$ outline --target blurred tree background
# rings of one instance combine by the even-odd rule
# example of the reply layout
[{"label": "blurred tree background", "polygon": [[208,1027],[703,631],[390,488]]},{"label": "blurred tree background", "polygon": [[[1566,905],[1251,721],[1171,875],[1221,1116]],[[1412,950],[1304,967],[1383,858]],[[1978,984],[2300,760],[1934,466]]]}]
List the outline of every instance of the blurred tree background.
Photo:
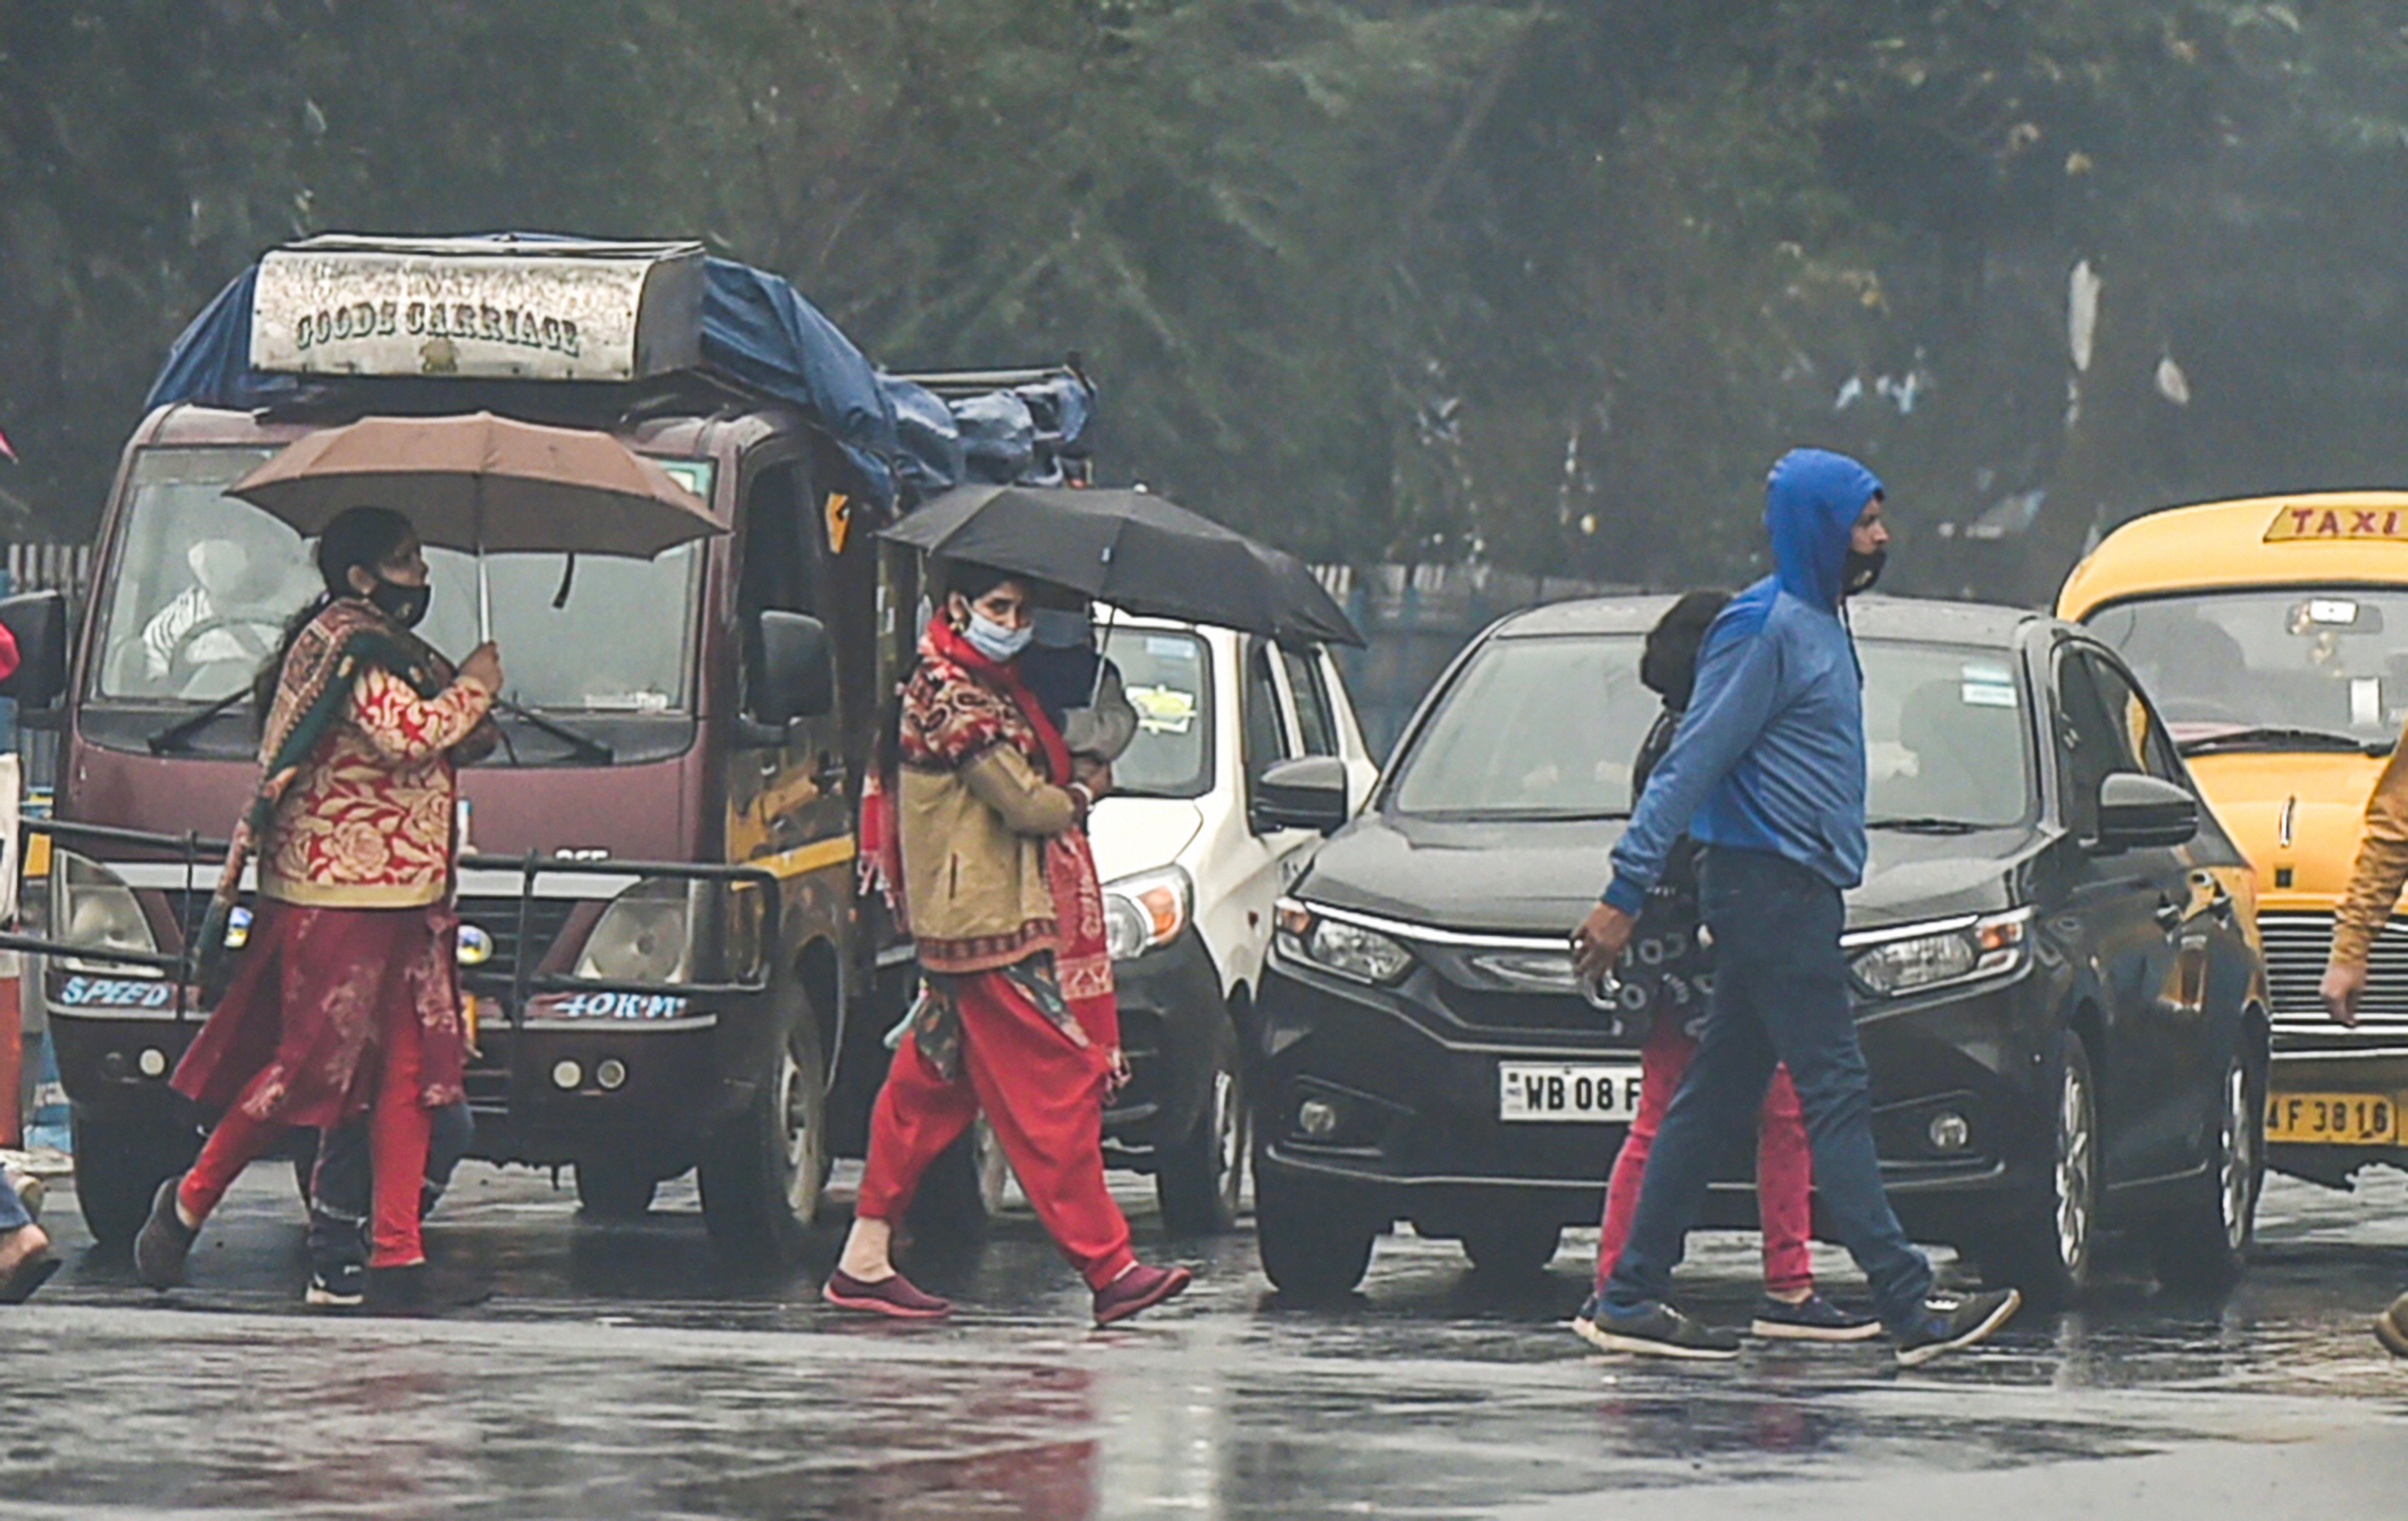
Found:
[{"label": "blurred tree background", "polygon": [[1103,466],[1316,557],[1465,562],[1627,582],[1734,581],[1750,573],[1763,467],[1794,441],[1857,450],[1886,476],[1904,538],[1895,586],[2042,598],[2093,532],[2155,504],[2252,491],[2401,482],[2408,300],[2408,13],[2387,0],[0,0],[0,423],[25,463],[0,466],[0,503],[33,535],[88,532],[147,381],[180,324],[261,249],[308,231],[540,228],[621,236],[690,236],[791,276],[879,361],[897,369],[1041,361],[1079,348],[1106,389]]}]

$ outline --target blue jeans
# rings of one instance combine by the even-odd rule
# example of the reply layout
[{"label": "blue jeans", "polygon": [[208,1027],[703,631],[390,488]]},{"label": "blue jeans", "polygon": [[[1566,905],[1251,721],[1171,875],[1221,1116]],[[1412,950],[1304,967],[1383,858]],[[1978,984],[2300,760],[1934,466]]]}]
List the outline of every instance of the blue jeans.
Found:
[{"label": "blue jeans", "polygon": [[1773,1068],[1785,1061],[1799,1096],[1812,1148],[1816,1195],[1837,1236],[1867,1275],[1882,1321],[1895,1332],[1914,1322],[1933,1279],[1928,1261],[1906,1238],[1885,1198],[1871,1134],[1869,1079],[1851,1012],[1847,971],[1839,942],[1845,914],[1840,891],[1801,866],[1773,854],[1716,847],[1706,851],[1701,904],[1716,949],[1713,991],[1700,1044],[1654,1142],[1630,1233],[1603,1297],[1608,1310],[1628,1313],[1665,1298],[1714,1172],[1733,1136],[1753,1136]]},{"label": "blue jeans", "polygon": [[0,1173],[0,1236],[6,1236],[35,1223],[13,1185],[4,1173]]}]

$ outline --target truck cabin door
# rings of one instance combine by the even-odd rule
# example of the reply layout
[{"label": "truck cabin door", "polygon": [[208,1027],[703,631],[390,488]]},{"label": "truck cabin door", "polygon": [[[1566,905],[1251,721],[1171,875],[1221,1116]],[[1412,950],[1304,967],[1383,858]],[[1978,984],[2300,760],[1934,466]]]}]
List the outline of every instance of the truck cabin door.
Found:
[{"label": "truck cabin door", "polygon": [[731,861],[760,860],[784,877],[843,862],[850,836],[850,806],[845,796],[838,716],[833,708],[781,725],[768,721],[792,698],[781,702],[769,690],[781,680],[764,638],[765,613],[796,613],[820,618],[820,532],[810,477],[804,461],[791,460],[754,469],[744,483],[736,549],[738,563],[736,590],[738,662],[735,696],[738,717],[727,753],[727,848]]}]

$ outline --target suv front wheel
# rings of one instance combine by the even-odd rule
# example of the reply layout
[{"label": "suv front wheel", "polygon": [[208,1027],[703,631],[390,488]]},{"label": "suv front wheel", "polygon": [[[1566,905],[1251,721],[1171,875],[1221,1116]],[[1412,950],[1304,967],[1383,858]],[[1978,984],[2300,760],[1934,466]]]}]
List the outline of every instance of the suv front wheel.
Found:
[{"label": "suv front wheel", "polygon": [[1283,1296],[1307,1304],[1340,1299],[1354,1292],[1367,1272],[1376,1241],[1386,1223],[1337,1189],[1307,1180],[1292,1178],[1262,1164],[1258,1155],[1255,1169],[1255,1213],[1260,1256],[1265,1272]]}]

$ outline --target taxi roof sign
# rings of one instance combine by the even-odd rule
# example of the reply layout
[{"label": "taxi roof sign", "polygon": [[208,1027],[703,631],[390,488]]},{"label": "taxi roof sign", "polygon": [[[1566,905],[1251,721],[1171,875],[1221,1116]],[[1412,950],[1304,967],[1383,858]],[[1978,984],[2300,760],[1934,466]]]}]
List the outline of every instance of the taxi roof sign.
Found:
[{"label": "taxi roof sign", "polygon": [[250,360],[255,369],[282,373],[626,382],[699,365],[705,254],[697,242],[604,242],[574,239],[411,238],[325,235],[268,252],[261,260],[253,301]]},{"label": "taxi roof sign", "polygon": [[2262,537],[2267,543],[2303,541],[2389,541],[2408,543],[2408,512],[2395,507],[2286,503],[2277,510]]}]

